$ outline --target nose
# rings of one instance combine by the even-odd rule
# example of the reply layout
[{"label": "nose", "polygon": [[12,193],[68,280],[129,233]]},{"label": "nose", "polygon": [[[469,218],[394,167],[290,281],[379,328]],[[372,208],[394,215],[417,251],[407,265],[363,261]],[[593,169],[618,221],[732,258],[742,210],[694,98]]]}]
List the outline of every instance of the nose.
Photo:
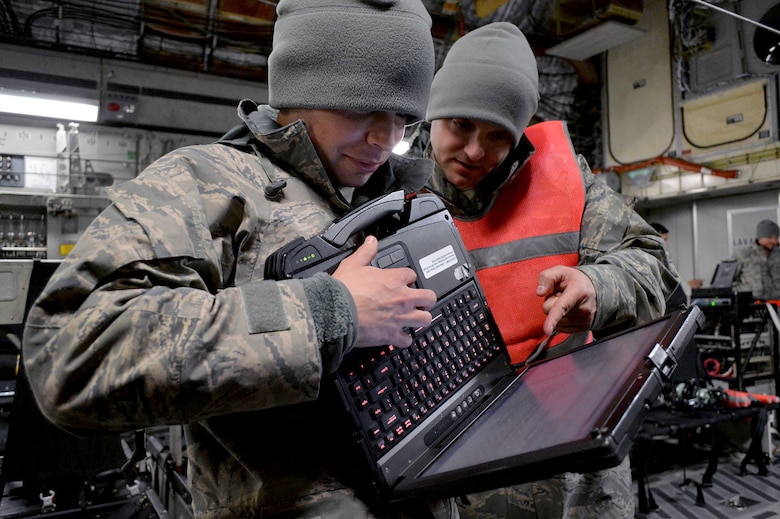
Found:
[{"label": "nose", "polygon": [[471,161],[477,161],[481,159],[485,154],[485,148],[482,143],[478,135],[472,135],[464,147],[464,151]]},{"label": "nose", "polygon": [[379,147],[384,151],[391,151],[395,146],[403,138],[405,126],[403,118],[394,113],[386,112],[375,112],[371,117],[366,136],[366,140],[370,145]]}]

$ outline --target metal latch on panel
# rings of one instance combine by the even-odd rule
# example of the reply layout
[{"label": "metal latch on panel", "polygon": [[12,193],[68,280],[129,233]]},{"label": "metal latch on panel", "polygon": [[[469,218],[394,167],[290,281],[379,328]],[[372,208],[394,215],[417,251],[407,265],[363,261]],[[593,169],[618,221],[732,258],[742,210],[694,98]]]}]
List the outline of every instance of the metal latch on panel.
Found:
[{"label": "metal latch on panel", "polygon": [[660,344],[657,342],[647,357],[662,374],[664,377],[668,377],[677,365],[677,360]]}]

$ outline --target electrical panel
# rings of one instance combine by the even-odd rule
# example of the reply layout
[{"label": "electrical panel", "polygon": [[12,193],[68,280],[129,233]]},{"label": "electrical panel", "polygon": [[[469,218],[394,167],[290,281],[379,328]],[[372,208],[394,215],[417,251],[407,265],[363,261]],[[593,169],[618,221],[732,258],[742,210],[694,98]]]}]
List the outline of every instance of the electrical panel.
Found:
[{"label": "electrical panel", "polygon": [[[692,94],[703,93],[721,84],[750,75],[766,75],[780,73],[780,61],[766,61],[770,46],[761,42],[767,37],[776,44],[780,41],[780,37],[745,20],[761,23],[770,27],[780,27],[780,2],[770,2],[766,0],[742,0],[738,2],[726,2],[717,6],[722,10],[696,7],[696,15],[688,18],[689,22],[683,29],[682,41],[687,45],[685,51],[688,56],[689,71],[687,84]],[[776,58],[780,60],[780,51]]]},{"label": "electrical panel", "polygon": [[132,179],[147,165],[167,152],[185,145],[209,142],[212,138],[113,128],[72,122],[68,123],[53,123],[48,127],[0,125],[0,259],[61,259],[67,255],[91,221],[109,204],[104,191],[106,187]]},{"label": "electrical panel", "polygon": [[17,155],[0,155],[0,187],[24,187],[24,157]]}]

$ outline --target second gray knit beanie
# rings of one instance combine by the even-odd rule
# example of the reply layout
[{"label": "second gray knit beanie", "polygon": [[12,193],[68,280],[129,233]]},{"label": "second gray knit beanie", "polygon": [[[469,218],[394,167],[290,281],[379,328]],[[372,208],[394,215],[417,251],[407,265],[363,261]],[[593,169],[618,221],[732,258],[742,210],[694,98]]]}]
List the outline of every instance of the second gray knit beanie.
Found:
[{"label": "second gray knit beanie", "polygon": [[466,118],[491,122],[511,131],[517,144],[537,108],[539,99],[538,74],[536,59],[524,35],[515,25],[507,22],[493,22],[469,32],[454,43],[445,58],[441,68],[436,73],[433,81],[426,119],[430,121],[445,118]]},{"label": "second gray knit beanie", "polygon": [[774,222],[768,219],[764,219],[757,224],[756,235],[756,239],[768,237],[780,236],[780,227]]}]

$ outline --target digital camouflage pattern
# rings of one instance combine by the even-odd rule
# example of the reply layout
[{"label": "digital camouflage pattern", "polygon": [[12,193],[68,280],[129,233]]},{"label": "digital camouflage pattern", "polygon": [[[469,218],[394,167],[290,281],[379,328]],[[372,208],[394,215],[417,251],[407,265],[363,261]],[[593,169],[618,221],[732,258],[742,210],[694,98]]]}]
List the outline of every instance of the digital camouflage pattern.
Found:
[{"label": "digital camouflage pattern", "polygon": [[735,280],[734,290],[751,292],[756,299],[780,299],[780,248],[776,247],[767,255],[765,249],[756,242],[750,245],[737,250],[732,258],[740,263],[740,270]]},{"label": "digital camouflage pattern", "polygon": [[500,518],[525,519],[553,518],[566,519],[628,519],[634,517],[634,499],[629,459],[627,456],[621,464],[613,468],[589,474],[567,473],[551,478],[523,485],[517,485],[458,498],[461,519],[496,519]]},{"label": "digital camouflage pattern", "polygon": [[[578,269],[587,275],[596,289],[598,306],[592,329],[597,338],[662,316],[665,312],[665,302],[679,284],[679,277],[673,264],[669,261],[662,238],[634,211],[633,200],[615,192],[592,173],[584,157],[577,156],[585,188],[585,201],[580,232]],[[590,474],[565,473],[556,477],[467,496],[458,501],[461,518],[465,519],[532,518],[601,519],[634,518],[634,507],[629,459],[617,467]],[[475,189],[463,192],[450,183],[437,164],[427,187],[443,199],[451,213],[457,218],[466,220],[480,217],[490,210],[502,186],[512,178],[534,151],[533,146],[524,134],[520,143],[496,170],[487,176]],[[428,127],[422,126],[412,149],[426,157],[431,157]]]},{"label": "digital camouflage pattern", "polygon": [[[264,281],[264,261],[271,252],[298,237],[314,236],[352,204],[330,183],[301,122],[280,129],[275,123],[276,111],[244,101],[238,110],[245,124],[231,131],[221,143],[183,148],[159,159],[136,178],[110,190],[112,205],[95,219],[44,289],[28,316],[23,342],[25,365],[37,400],[44,414],[57,425],[84,434],[124,431],[164,424],[184,424],[194,510],[197,518],[302,517],[419,517],[425,508],[372,510],[358,494],[360,474],[325,410],[322,379],[353,346],[356,319],[353,301],[342,284],[322,273],[306,280]],[[422,187],[431,168],[428,160],[387,163],[366,186],[355,190],[352,201],[369,199],[396,188],[414,192]],[[287,181],[279,200],[269,200],[262,189],[276,179]],[[457,516],[444,502],[440,517]]]}]

